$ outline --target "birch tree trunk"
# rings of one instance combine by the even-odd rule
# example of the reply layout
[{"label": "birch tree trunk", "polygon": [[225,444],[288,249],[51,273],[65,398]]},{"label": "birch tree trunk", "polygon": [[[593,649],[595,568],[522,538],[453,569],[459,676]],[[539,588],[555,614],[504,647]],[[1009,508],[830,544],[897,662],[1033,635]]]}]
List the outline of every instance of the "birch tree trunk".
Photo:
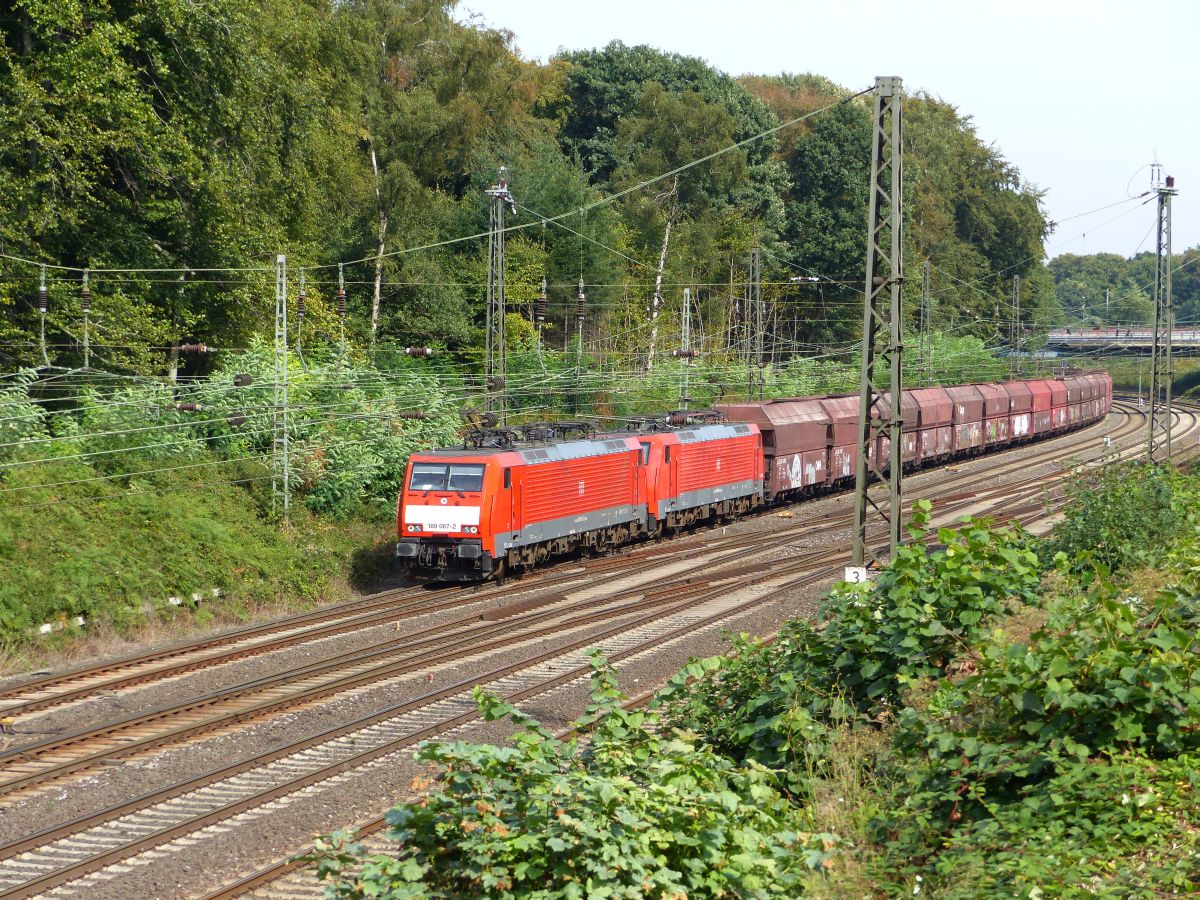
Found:
[{"label": "birch tree trunk", "polygon": [[658,333],[658,322],[660,310],[662,303],[662,282],[670,235],[672,228],[672,220],[668,218],[665,225],[663,241],[656,273],[655,287],[650,310],[651,329],[646,364],[646,372],[652,371],[656,348]]},{"label": "birch tree trunk", "polygon": [[665,201],[666,220],[662,245],[656,273],[655,287],[650,310],[651,330],[646,363],[646,371],[651,372],[657,347],[658,323],[662,302],[662,283],[671,232],[676,212],[675,198],[678,192],[679,176],[675,175],[670,190],[656,198]]},{"label": "birch tree trunk", "polygon": [[382,202],[381,187],[381,181],[376,152],[372,142],[370,149],[370,155],[374,176],[378,218],[378,246],[374,272],[374,289],[372,304],[370,324],[371,334],[371,345],[374,346],[380,318],[381,300],[382,261],[385,250],[386,237],[388,226],[388,218]]}]

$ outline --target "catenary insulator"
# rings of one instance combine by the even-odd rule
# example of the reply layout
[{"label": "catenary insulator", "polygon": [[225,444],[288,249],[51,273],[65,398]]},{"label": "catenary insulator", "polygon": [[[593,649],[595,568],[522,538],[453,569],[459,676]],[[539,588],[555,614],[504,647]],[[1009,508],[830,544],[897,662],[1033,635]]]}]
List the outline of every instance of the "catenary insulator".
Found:
[{"label": "catenary insulator", "polygon": [[344,319],[346,316],[346,292],[344,288],[339,288],[337,295],[337,309],[339,318]]},{"label": "catenary insulator", "polygon": [[205,353],[209,351],[206,344],[202,342],[196,343],[185,343],[180,345],[179,348],[180,352],[187,353]]},{"label": "catenary insulator", "polygon": [[408,347],[404,349],[406,355],[412,357],[432,357],[434,354],[433,349],[429,347]]},{"label": "catenary insulator", "polygon": [[576,318],[578,324],[582,325],[585,318],[585,308],[586,296],[582,289],[581,289],[578,295],[577,300]]},{"label": "catenary insulator", "polygon": [[544,277],[541,283],[541,292],[535,303],[535,322],[542,323],[546,322],[547,304],[547,283]]},{"label": "catenary insulator", "polygon": [[91,301],[91,293],[89,283],[89,273],[85,270],[83,277],[81,292],[81,307],[84,312],[90,311]]},{"label": "catenary insulator", "polygon": [[690,349],[676,349],[671,352],[672,357],[684,359],[693,359],[698,357],[699,355],[698,351]]},{"label": "catenary insulator", "polygon": [[178,411],[198,412],[202,410],[202,404],[197,402],[176,402],[174,408]]}]

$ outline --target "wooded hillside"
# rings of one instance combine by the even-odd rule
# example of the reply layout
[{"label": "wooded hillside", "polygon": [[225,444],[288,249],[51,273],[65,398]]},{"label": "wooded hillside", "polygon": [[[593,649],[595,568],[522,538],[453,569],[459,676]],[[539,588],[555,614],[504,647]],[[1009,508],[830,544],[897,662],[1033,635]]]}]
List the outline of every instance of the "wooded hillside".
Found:
[{"label": "wooded hillside", "polygon": [[[470,360],[481,343],[486,240],[458,240],[487,230],[486,189],[504,164],[518,205],[509,240],[509,299],[519,312],[549,280],[551,342],[564,339],[563,323],[582,277],[589,301],[588,335],[607,334],[609,352],[645,351],[660,256],[665,329],[672,330],[683,285],[699,297],[700,335],[715,350],[726,340],[752,245],[764,247],[764,294],[793,350],[854,339],[861,286],[870,98],[845,99],[870,84],[839,86],[813,75],[732,78],[700,60],[623,44],[566,54],[542,66],[518,58],[509,34],[457,22],[454,4],[432,0],[351,0],[333,5],[313,0],[65,0],[52,4],[18,0],[0,23],[0,237],[8,255],[73,267],[194,270],[187,277],[153,272],[91,275],[95,356],[109,369],[160,375],[170,344],[190,340],[233,349],[270,330],[274,254],[308,271],[308,326],[316,343],[337,336],[331,303],[339,261],[346,261],[350,341],[360,346],[436,345]],[[987,338],[1005,332],[994,311],[1016,273],[1024,278],[1026,320],[1052,320],[1056,304],[1040,258],[1047,225],[1035,192],[997,150],[980,142],[968,117],[933,97],[915,96],[906,105],[909,291],[919,291],[921,261],[934,259],[934,295],[960,332]],[[7,369],[38,363],[37,268],[6,259],[0,271],[0,353]],[[48,270],[51,361],[69,366],[79,361],[79,273]],[[538,219],[567,213],[831,104],[831,108],[684,172],[550,225]]]}]

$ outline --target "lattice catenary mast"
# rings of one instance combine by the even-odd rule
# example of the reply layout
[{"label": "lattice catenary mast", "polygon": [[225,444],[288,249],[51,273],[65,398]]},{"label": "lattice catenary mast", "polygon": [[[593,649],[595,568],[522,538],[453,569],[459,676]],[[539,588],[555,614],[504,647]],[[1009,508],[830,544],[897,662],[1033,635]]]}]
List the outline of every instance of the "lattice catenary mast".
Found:
[{"label": "lattice catenary mast", "polygon": [[[872,510],[888,525],[890,550],[894,553],[899,543],[902,517],[901,499],[902,449],[902,266],[902,83],[900,77],[882,76],[876,78],[873,107],[872,147],[861,368],[853,543],[853,562],[856,567],[880,560],[867,543]],[[877,434],[888,436],[888,462],[874,457],[867,451]],[[868,490],[875,479],[887,481],[889,488],[886,506]],[[886,421],[881,414],[886,407],[889,411]],[[884,388],[885,377],[890,390]]]},{"label": "lattice catenary mast", "polygon": [[919,363],[923,369],[923,383],[927,384],[931,382],[932,368],[931,309],[931,296],[930,287],[931,263],[927,258],[922,264],[922,283],[921,298],[919,310],[919,336],[920,342]]},{"label": "lattice catenary mast", "polygon": [[1171,432],[1173,367],[1172,354],[1173,305],[1172,298],[1171,199],[1176,193],[1173,177],[1167,176],[1163,185],[1156,185],[1157,201],[1157,248],[1155,266],[1155,311],[1149,399],[1150,403],[1147,438],[1147,459],[1170,464],[1172,455]]}]

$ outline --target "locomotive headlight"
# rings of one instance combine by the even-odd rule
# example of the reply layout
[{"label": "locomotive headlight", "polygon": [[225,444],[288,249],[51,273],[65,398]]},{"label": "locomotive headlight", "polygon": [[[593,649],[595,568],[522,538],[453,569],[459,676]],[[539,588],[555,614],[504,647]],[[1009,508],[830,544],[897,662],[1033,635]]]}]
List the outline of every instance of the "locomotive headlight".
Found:
[{"label": "locomotive headlight", "polygon": [[474,534],[478,533],[478,526],[464,526],[463,532],[469,534]]},{"label": "locomotive headlight", "polygon": [[416,524],[407,524],[406,527],[406,531],[412,532],[416,532],[420,530],[420,526]]}]

